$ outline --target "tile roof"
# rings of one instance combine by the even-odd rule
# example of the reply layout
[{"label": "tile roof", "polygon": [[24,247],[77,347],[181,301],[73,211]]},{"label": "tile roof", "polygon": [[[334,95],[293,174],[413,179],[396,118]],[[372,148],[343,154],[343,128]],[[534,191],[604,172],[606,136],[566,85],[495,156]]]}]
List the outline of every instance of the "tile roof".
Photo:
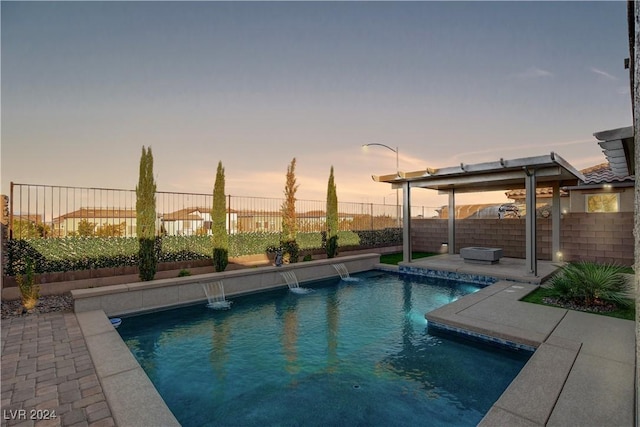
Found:
[{"label": "tile roof", "polygon": [[79,218],[83,219],[104,218],[136,218],[136,209],[101,208],[81,208],[75,211],[67,213],[53,219],[54,223],[67,218]]},{"label": "tile roof", "polygon": [[[634,176],[619,177],[614,174],[608,162],[606,162],[583,169],[580,171],[585,177],[585,181],[580,183],[579,185],[585,185],[598,184],[634,181]],[[526,196],[526,192],[523,188],[506,192],[507,198],[514,199],[524,198]],[[548,187],[536,189],[536,197],[552,197],[552,188]],[[561,190],[559,195],[564,196],[569,194],[565,191]]]},{"label": "tile roof", "polygon": [[[511,199],[526,198],[526,189],[516,189],[518,190],[513,190],[506,192],[507,197]],[[550,187],[543,188],[536,188],[536,197],[548,198],[552,197],[553,193],[553,189]],[[569,195],[566,191],[560,190],[561,197]]]},{"label": "tile roof", "polygon": [[630,175],[622,177],[616,176],[613,172],[609,163],[607,162],[581,170],[586,179],[583,184],[591,184],[610,183],[619,182],[634,181],[634,176]]}]

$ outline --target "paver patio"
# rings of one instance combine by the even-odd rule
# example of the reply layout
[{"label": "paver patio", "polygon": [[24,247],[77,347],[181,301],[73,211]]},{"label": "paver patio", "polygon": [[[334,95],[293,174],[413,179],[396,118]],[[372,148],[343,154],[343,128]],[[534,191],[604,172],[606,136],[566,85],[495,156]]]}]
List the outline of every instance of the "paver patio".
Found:
[{"label": "paver patio", "polygon": [[116,425],[112,416],[75,314],[69,312],[40,314],[2,320],[1,385],[2,426],[78,426],[107,427]]}]

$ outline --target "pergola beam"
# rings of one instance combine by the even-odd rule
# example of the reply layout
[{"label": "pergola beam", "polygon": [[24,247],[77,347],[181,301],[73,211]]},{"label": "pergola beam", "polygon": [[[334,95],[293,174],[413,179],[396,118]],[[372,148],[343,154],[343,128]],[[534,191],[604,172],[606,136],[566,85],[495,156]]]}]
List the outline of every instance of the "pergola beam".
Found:
[{"label": "pergola beam", "polygon": [[536,189],[538,185],[553,186],[554,190],[552,228],[552,245],[554,261],[560,252],[560,187],[576,185],[578,181],[585,181],[585,177],[571,165],[555,153],[547,155],[532,157],[474,164],[461,164],[453,167],[406,172],[396,171],[398,173],[372,177],[374,181],[389,183],[395,189],[403,188],[403,222],[405,229],[403,233],[403,251],[405,260],[411,260],[411,230],[410,193],[412,188],[426,188],[449,194],[448,249],[449,254],[455,254],[455,195],[459,193],[489,191],[522,188],[524,182],[526,193],[526,250],[527,272],[537,276],[536,227]]}]

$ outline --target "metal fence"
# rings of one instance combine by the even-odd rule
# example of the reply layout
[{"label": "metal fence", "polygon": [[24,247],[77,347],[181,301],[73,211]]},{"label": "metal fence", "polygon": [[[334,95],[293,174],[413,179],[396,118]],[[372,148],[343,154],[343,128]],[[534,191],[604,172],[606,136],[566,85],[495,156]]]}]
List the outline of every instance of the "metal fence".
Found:
[{"label": "metal fence", "polygon": [[[10,187],[9,204],[9,237],[13,239],[82,236],[116,236],[129,237],[136,236],[136,190],[21,184],[12,182]],[[211,211],[213,199],[212,194],[166,192],[157,191],[156,196],[157,232],[167,235],[211,235]],[[282,225],[281,208],[285,199],[237,196],[227,195],[227,229],[230,234],[253,232],[280,232]],[[338,202],[339,223],[342,230],[373,230],[402,226],[402,210],[398,205],[346,202]],[[298,230],[302,232],[318,232],[326,230],[326,201],[296,200],[296,207]],[[417,217],[429,218],[439,215],[434,207],[412,206],[412,213]]]}]

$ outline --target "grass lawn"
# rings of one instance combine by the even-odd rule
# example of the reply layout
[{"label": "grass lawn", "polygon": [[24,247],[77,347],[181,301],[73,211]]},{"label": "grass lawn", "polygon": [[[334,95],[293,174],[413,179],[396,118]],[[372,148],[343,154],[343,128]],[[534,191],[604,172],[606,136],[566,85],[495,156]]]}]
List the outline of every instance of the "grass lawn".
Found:
[{"label": "grass lawn", "polygon": [[[602,315],[612,317],[628,320],[635,320],[635,308],[620,308],[616,310],[608,312],[589,312],[589,313]],[[550,291],[547,289],[540,287],[522,299],[522,301],[538,304],[550,306],[556,306],[554,305],[543,303],[543,299],[549,295]]]},{"label": "grass lawn", "polygon": [[[396,265],[403,260],[403,253],[395,253],[393,254],[389,254],[381,255],[380,262],[386,264]],[[412,252],[412,259],[416,259],[438,255],[438,253],[424,252]]]}]

